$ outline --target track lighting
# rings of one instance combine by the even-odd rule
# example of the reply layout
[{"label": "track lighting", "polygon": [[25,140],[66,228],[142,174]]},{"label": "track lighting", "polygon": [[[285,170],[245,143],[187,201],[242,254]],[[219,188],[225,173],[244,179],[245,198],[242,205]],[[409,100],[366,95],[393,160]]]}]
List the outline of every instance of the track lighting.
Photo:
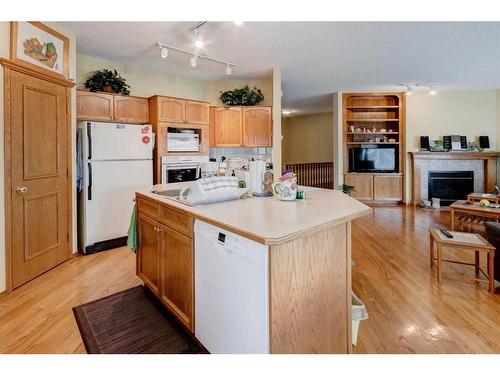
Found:
[{"label": "track lighting", "polygon": [[195,36],[195,46],[198,48],[202,48],[204,44],[203,40],[203,36],[199,34],[198,33],[198,29],[196,29],[194,30]]},{"label": "track lighting", "polygon": [[234,21],[234,24],[238,26],[239,26],[243,25],[243,21]]},{"label": "track lighting", "polygon": [[197,66],[198,61],[197,61],[198,59],[197,55],[193,55],[190,59],[190,64],[192,68],[193,66],[193,68]]},{"label": "track lighting", "polygon": [[437,91],[431,87],[430,87],[429,91],[429,95],[435,96],[436,94],[437,96]]},{"label": "track lighting", "polygon": [[230,65],[228,63],[226,66],[226,75],[231,75],[232,73],[232,69]]},{"label": "track lighting", "polygon": [[160,50],[160,56],[163,58],[167,58],[168,56],[168,48],[164,47],[161,47]]}]

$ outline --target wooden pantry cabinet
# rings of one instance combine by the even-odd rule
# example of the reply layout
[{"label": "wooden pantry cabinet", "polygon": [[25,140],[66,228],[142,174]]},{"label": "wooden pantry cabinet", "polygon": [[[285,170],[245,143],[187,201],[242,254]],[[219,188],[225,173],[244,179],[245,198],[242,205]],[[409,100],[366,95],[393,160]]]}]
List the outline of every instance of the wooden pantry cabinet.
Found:
[{"label": "wooden pantry cabinet", "polygon": [[125,96],[116,94],[100,93],[78,90],[77,93],[77,119],[82,120],[104,121],[115,122],[136,123],[141,124],[149,122],[149,112],[148,99],[146,98],[131,96]]},{"label": "wooden pantry cabinet", "polygon": [[137,223],[138,227],[139,243],[136,258],[136,267],[137,275],[143,280],[145,284],[160,300],[167,309],[190,331],[194,333],[194,252],[193,229],[193,218],[186,214],[169,206],[159,204],[143,197],[136,196],[138,214]]},{"label": "wooden pantry cabinet", "polygon": [[157,95],[150,98],[149,101],[152,122],[178,123],[204,125],[209,125],[209,104],[205,102],[171,97],[159,96]]},{"label": "wooden pantry cabinet", "polygon": [[258,106],[246,107],[233,106],[235,107],[224,107],[219,106],[210,108],[210,145],[213,147],[272,147],[272,107],[262,107]]}]

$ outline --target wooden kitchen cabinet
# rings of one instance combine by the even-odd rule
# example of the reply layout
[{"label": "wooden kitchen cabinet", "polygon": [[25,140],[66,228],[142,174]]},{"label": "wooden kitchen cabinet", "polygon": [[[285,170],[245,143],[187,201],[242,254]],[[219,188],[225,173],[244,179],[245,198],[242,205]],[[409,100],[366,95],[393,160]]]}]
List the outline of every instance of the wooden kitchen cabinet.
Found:
[{"label": "wooden kitchen cabinet", "polygon": [[242,114],[243,112],[241,107],[215,107],[214,112],[214,117],[215,147],[243,147],[242,122]]},{"label": "wooden kitchen cabinet", "polygon": [[161,236],[161,279],[160,296],[161,300],[178,319],[187,327],[194,332],[193,312],[194,300],[194,257],[193,240],[187,236],[177,231],[166,226],[162,226],[160,234]]},{"label": "wooden kitchen cabinet", "polygon": [[205,125],[209,125],[209,104],[204,102],[194,101],[187,100],[185,104],[185,117],[186,123],[192,124]]},{"label": "wooden kitchen cabinet", "polygon": [[402,183],[403,185],[403,180],[402,176],[378,175],[373,175],[373,199],[380,201],[401,201],[403,198],[403,190]]},{"label": "wooden kitchen cabinet", "polygon": [[209,147],[216,147],[215,138],[215,116],[214,118],[215,113],[215,109],[214,107],[210,107],[209,112]]},{"label": "wooden kitchen cabinet", "polygon": [[184,123],[186,118],[185,115],[186,101],[183,99],[167,97],[160,96],[156,96],[152,98],[152,107],[150,103],[150,107],[152,114],[152,121],[166,122],[171,123]]},{"label": "wooden kitchen cabinet", "polygon": [[145,123],[149,122],[149,108],[148,99],[139,97],[125,96],[114,96],[114,120],[123,122],[132,123]]},{"label": "wooden kitchen cabinet", "polygon": [[88,92],[89,91],[77,91],[77,118],[83,120],[112,121],[114,116],[113,113],[114,110],[113,95],[109,94]]},{"label": "wooden kitchen cabinet", "polygon": [[136,262],[137,274],[144,282],[149,289],[158,296],[160,295],[160,243],[158,233],[159,223],[155,220],[144,214],[139,212],[137,220],[138,239],[139,245],[137,251]]},{"label": "wooden kitchen cabinet", "polygon": [[137,123],[141,124],[149,122],[149,115],[148,100],[145,98],[119,95],[115,94],[97,93],[87,91],[77,90],[77,118],[81,120],[108,121],[131,123]]},{"label": "wooden kitchen cabinet", "polygon": [[271,107],[245,107],[243,110],[243,143],[245,147],[272,147],[272,114]]},{"label": "wooden kitchen cabinet", "polygon": [[193,218],[185,213],[174,208],[159,204],[152,200],[136,197],[138,213],[137,225],[139,244],[137,251],[137,275],[143,280],[145,284],[176,317],[182,323],[192,332],[194,332],[194,252],[193,229]]}]

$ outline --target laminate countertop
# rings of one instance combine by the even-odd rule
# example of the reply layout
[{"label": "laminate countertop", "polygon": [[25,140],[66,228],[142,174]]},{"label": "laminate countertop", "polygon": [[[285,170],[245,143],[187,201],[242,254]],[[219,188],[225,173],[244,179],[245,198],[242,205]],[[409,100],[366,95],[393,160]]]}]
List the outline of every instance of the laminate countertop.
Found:
[{"label": "laminate countertop", "polygon": [[181,189],[191,183],[173,183],[156,185],[137,192],[138,194],[167,206],[171,206],[190,214],[195,217],[263,244],[270,245],[283,243],[292,239],[301,237],[320,229],[355,219],[370,213],[372,209],[366,205],[348,196],[340,191],[325,189],[314,189],[306,192],[306,198],[302,200],[282,201],[274,197],[261,198],[255,197],[242,198],[234,201],[197,206],[189,206],[151,192],[155,190],[168,190]]}]

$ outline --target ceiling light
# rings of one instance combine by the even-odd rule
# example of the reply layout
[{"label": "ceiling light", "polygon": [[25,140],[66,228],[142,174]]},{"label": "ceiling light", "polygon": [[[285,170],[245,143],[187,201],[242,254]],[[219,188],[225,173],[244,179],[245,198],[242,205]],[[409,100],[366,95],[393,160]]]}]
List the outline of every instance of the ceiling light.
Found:
[{"label": "ceiling light", "polygon": [[431,87],[429,91],[429,95],[437,95],[437,91]]},{"label": "ceiling light", "polygon": [[197,66],[198,58],[196,55],[193,55],[190,59],[190,64],[192,68],[193,66],[193,68]]},{"label": "ceiling light", "polygon": [[284,109],[283,111],[282,109],[282,114],[284,115],[288,115],[292,113],[292,110]]},{"label": "ceiling light", "polygon": [[226,66],[226,75],[231,75],[232,73],[232,68],[228,63]]},{"label": "ceiling light", "polygon": [[204,44],[203,40],[203,36],[198,34],[198,30],[196,28],[195,30],[195,46],[198,48],[202,48]]},{"label": "ceiling light", "polygon": [[165,47],[161,47],[160,50],[160,56],[163,58],[167,58],[168,56],[168,49]]},{"label": "ceiling light", "polygon": [[239,26],[243,25],[243,21],[234,21],[234,24],[238,26]]},{"label": "ceiling light", "polygon": [[406,95],[412,95],[413,91],[414,93],[414,88],[408,85],[407,86]]}]

